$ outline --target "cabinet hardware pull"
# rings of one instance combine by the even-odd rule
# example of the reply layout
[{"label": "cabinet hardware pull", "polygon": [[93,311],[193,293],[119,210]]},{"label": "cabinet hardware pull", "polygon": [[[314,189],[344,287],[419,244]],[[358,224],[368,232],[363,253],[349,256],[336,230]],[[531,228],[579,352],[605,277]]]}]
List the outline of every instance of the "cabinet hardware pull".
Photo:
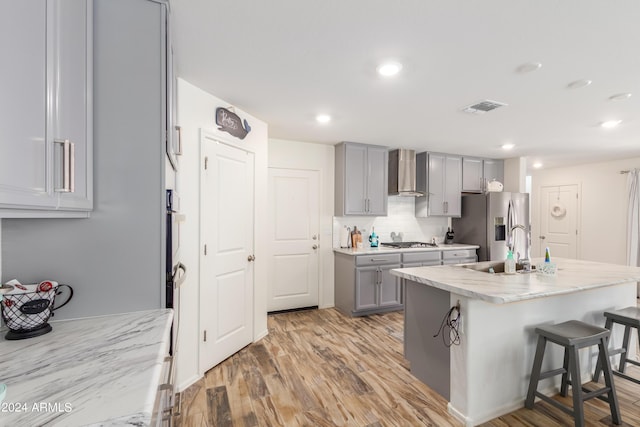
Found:
[{"label": "cabinet hardware pull", "polygon": [[179,156],[183,154],[182,147],[181,128],[181,126],[176,125],[175,128],[177,132],[177,143],[178,141],[176,153],[174,154]]},{"label": "cabinet hardware pull", "polygon": [[312,247],[312,249],[316,250],[318,247],[318,246],[314,244]]},{"label": "cabinet hardware pull", "polygon": [[56,192],[60,192],[73,193],[75,190],[75,144],[70,142],[69,140],[62,140],[56,139],[53,144],[60,144],[62,147],[62,187],[53,189]]},{"label": "cabinet hardware pull", "polygon": [[383,262],[388,260],[385,259],[379,259],[371,258],[371,260],[370,258],[371,262]]}]

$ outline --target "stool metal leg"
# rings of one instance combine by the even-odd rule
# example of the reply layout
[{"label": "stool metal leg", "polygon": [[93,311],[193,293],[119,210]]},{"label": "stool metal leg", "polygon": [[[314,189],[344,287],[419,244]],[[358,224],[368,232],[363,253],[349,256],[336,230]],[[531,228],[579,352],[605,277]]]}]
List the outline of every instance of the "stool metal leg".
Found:
[{"label": "stool metal leg", "polygon": [[618,371],[624,373],[626,364],[629,347],[631,327],[629,325],[625,325],[623,340],[623,351],[621,352]]},{"label": "stool metal leg", "polygon": [[580,366],[578,348],[571,345],[570,350],[569,363],[571,376],[573,403],[573,411],[575,427],[584,427],[584,416],[582,392],[582,387],[580,371]]},{"label": "stool metal leg", "polygon": [[565,372],[563,373],[561,381],[561,387],[560,392],[561,396],[566,397],[568,394],[568,386],[570,377],[569,368],[569,349],[565,347],[564,355],[563,368]]},{"label": "stool metal leg", "polygon": [[[601,357],[598,357],[594,374],[592,379],[595,383],[599,381],[600,374],[602,370],[602,364],[600,358]],[[611,331],[613,323],[613,319],[612,319],[608,317],[606,319],[605,328]],[[607,346],[608,344],[608,337],[607,339]]]},{"label": "stool metal leg", "polygon": [[540,377],[542,363],[546,345],[546,338],[540,335],[539,334],[537,345],[534,361],[531,373],[530,381],[527,396],[525,402],[525,407],[529,409],[533,409],[535,399],[535,395]]},{"label": "stool metal leg", "polygon": [[617,425],[621,424],[621,419],[617,395],[613,378],[613,374],[607,348],[607,339],[603,337],[598,345],[599,349],[599,355],[598,359],[603,369],[606,387],[609,388],[608,397],[608,401],[610,408],[613,423]]}]

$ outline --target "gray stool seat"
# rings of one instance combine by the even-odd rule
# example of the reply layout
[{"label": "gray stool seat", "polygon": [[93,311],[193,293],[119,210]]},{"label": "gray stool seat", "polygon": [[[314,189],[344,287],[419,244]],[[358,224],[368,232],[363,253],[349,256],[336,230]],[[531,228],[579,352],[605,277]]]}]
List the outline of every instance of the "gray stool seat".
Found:
[{"label": "gray stool seat", "polygon": [[[558,324],[539,327],[535,329],[538,339],[525,406],[526,408],[533,409],[535,398],[539,398],[574,417],[575,427],[584,427],[584,413],[583,402],[594,397],[598,397],[609,403],[613,424],[621,425],[621,418],[607,347],[610,330],[578,321],[573,320]],[[604,374],[606,386],[600,389],[591,391],[582,387],[579,357],[579,349],[595,345],[599,346],[598,364],[602,366]],[[569,408],[555,400],[537,391],[539,380],[562,374],[560,395],[564,396],[568,395],[568,386],[571,385],[573,398],[573,408]],[[564,359],[562,368],[541,372],[542,364],[547,340],[564,347]]]},{"label": "gray stool seat", "polygon": [[[624,333],[622,343],[622,347],[617,349],[613,349],[609,351],[609,356],[620,354],[620,359],[618,369],[613,371],[613,374],[640,385],[640,379],[634,378],[624,373],[627,363],[633,364],[640,367],[640,362],[627,358],[628,351],[630,344],[631,332],[632,328],[636,330],[640,340],[640,308],[636,307],[628,307],[623,309],[614,311],[608,311],[604,313],[606,319],[605,328],[611,330],[614,323],[616,323],[624,326]],[[594,374],[593,380],[598,382],[602,367],[599,360]]]}]

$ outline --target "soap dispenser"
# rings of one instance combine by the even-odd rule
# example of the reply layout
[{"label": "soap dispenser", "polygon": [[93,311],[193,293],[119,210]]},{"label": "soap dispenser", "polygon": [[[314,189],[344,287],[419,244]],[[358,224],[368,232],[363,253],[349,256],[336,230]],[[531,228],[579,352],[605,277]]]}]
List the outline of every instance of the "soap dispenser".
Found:
[{"label": "soap dispenser", "polygon": [[507,274],[515,274],[516,272],[516,263],[514,258],[513,257],[513,252],[508,250],[508,254],[504,264],[504,272]]},{"label": "soap dispenser", "polygon": [[370,236],[369,237],[370,247],[375,248],[373,247],[378,247],[379,242],[379,238],[377,234],[376,234],[374,229],[372,226],[372,232]]}]

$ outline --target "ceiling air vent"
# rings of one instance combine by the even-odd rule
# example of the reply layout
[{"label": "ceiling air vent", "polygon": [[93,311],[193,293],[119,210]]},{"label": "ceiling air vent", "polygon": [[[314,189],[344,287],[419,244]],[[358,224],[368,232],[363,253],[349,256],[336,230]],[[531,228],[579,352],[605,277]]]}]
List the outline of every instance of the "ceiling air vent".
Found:
[{"label": "ceiling air vent", "polygon": [[485,100],[463,108],[464,112],[476,114],[482,114],[500,107],[506,106],[508,104],[490,100]]}]

